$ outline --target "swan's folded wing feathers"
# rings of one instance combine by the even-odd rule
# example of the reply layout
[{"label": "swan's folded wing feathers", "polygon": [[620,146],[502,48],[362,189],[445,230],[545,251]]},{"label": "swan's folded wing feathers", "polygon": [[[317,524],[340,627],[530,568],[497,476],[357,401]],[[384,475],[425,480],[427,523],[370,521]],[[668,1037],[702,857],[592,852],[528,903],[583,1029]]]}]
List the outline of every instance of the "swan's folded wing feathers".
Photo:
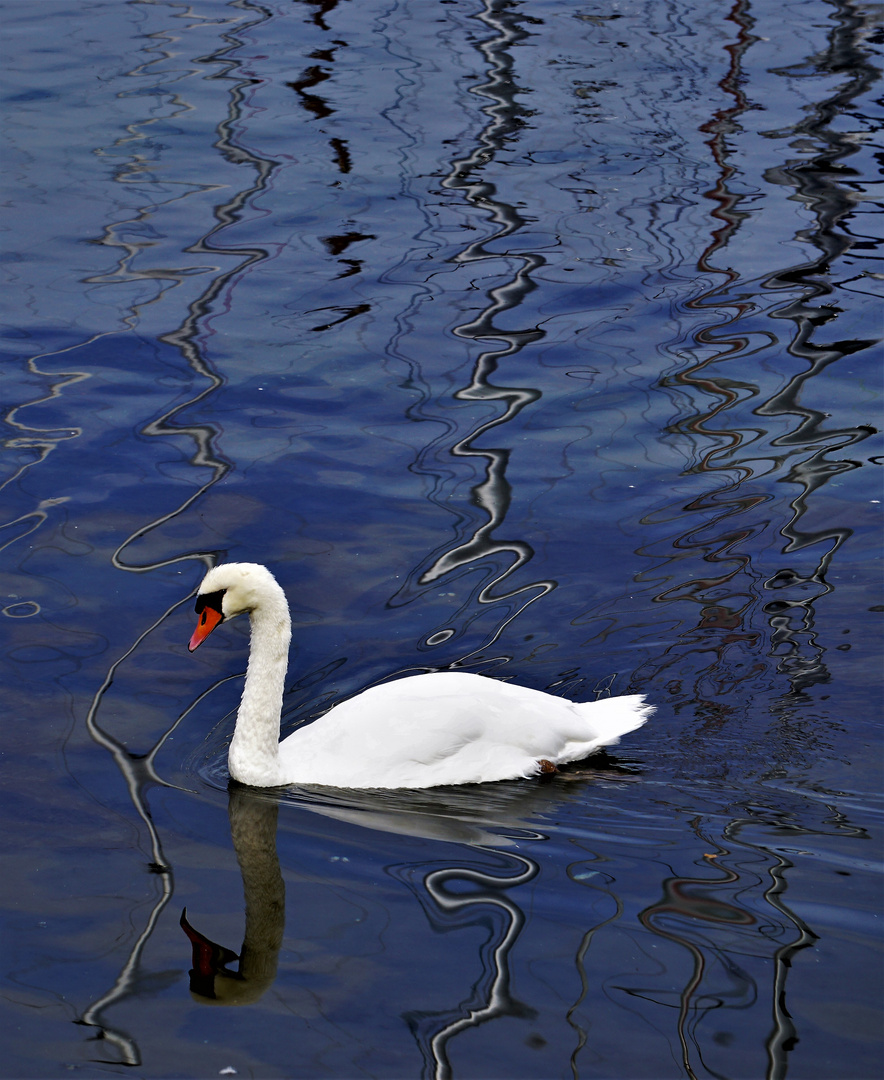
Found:
[{"label": "swan's folded wing feathers", "polygon": [[[281,750],[291,782],[326,784],[344,787],[420,787],[511,779],[536,775],[540,758],[559,764],[581,759],[602,746],[616,743],[621,735],[643,724],[650,710],[639,695],[580,705],[530,689],[464,673],[436,673],[383,684],[339,704],[315,723],[300,729],[282,743]],[[371,780],[382,776],[381,784]]]}]

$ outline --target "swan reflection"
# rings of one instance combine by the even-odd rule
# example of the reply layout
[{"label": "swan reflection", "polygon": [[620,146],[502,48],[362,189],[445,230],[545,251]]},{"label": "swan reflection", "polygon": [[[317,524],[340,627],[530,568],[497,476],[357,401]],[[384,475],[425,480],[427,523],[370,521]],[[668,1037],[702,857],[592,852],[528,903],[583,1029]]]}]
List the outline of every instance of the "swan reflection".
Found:
[{"label": "swan reflection", "polygon": [[[280,801],[294,802],[316,814],[379,831],[481,848],[510,845],[515,837],[541,839],[540,835],[519,827],[522,819],[511,814],[516,805],[526,816],[550,801],[544,785],[500,785],[484,810],[473,800],[454,789],[417,792],[353,792],[289,793],[278,797],[231,782],[229,790],[229,816],[232,841],[241,872],[245,904],[245,929],[239,953],[211,940],[191,924],[185,908],[180,923],[192,945],[191,992],[195,1000],[214,1005],[242,1005],[258,1001],[275,980],[285,927],[285,886],[279,862],[276,839]],[[505,917],[495,924],[484,1004],[472,1010],[470,1020],[449,1023],[429,1041],[441,1039],[440,1046],[460,1027],[512,1009],[507,1006],[505,959],[525,920],[520,910],[501,890],[530,881],[539,871],[536,862],[524,856],[509,853],[499,875],[460,865],[449,865],[427,873],[417,894],[435,929],[448,917],[460,925],[476,910],[493,907]],[[457,881],[477,887],[466,893],[453,887]],[[406,872],[393,870],[394,876],[403,878],[412,887]]]},{"label": "swan reflection", "polygon": [[[274,982],[285,928],[285,888],[276,847],[278,802],[274,799],[251,794],[237,786],[231,788],[228,808],[233,845],[241,871],[245,904],[245,930],[239,955],[211,941],[192,927],[186,919],[186,908],[181,917],[181,925],[192,942],[193,956],[190,974],[190,990],[195,999],[208,1004],[241,1005],[257,1001]],[[236,960],[240,961],[235,972],[227,966]]]},{"label": "swan reflection", "polygon": [[245,905],[245,930],[239,954],[203,935],[182,912],[181,925],[193,946],[189,988],[194,999],[205,1004],[230,1006],[256,1003],[275,981],[285,927],[285,889],[276,844],[279,802],[293,802],[315,814],[384,832],[452,843],[477,853],[476,865],[466,865],[466,857],[427,869],[408,864],[387,870],[415,893],[434,932],[480,924],[488,930],[488,939],[479,951],[481,970],[462,1002],[441,1012],[413,1011],[403,1016],[419,1045],[429,1076],[449,1077],[448,1044],[459,1032],[505,1015],[527,1016],[532,1010],[514,999],[510,991],[509,956],[525,924],[524,912],[507,891],[530,882],[540,872],[538,862],[527,856],[493,848],[510,846],[517,839],[543,839],[542,835],[524,828],[523,821],[567,797],[567,788],[555,793],[548,785],[501,784],[481,802],[460,789],[407,792],[297,792],[278,797],[233,783],[229,790],[229,814],[232,840],[242,876]]},{"label": "swan reflection", "polygon": [[532,828],[530,823],[576,799],[577,791],[571,789],[571,781],[579,788],[579,781],[602,776],[623,781],[634,779],[632,771],[601,751],[592,757],[593,766],[560,771],[552,784],[543,776],[532,782],[517,781],[427,789],[355,790],[326,788],[304,789],[287,793],[285,799],[315,814],[394,835],[414,837],[476,847],[504,848],[518,841],[544,840],[545,835]]}]

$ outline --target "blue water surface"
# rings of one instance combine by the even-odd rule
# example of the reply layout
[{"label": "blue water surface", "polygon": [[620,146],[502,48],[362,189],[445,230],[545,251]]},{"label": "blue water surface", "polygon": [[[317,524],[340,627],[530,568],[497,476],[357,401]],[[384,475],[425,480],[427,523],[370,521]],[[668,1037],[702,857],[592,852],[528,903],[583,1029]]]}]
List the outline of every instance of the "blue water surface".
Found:
[{"label": "blue water surface", "polygon": [[[4,328],[0,617],[2,697],[2,1076],[606,1078],[873,1078],[881,1058],[881,215],[875,196],[881,32],[872,7],[849,0],[580,0],[79,0],[3,0]],[[247,655],[247,627],[233,622],[191,657],[192,596],[208,565],[228,559],[267,563],[288,592],[295,625],[283,731],[380,679],[427,670],[466,669],[579,700],[642,691],[658,709],[650,723],[583,768],[551,779],[417,792],[251,791],[228,785],[225,759]]]}]

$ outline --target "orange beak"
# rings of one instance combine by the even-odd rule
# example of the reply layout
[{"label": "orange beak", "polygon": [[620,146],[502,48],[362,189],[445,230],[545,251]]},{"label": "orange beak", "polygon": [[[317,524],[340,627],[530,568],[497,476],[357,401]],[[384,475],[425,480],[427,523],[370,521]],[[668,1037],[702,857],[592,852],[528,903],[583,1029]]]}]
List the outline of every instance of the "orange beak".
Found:
[{"label": "orange beak", "polygon": [[197,627],[195,629],[188,645],[189,651],[193,652],[209,635],[223,619],[223,615],[218,611],[213,608],[207,606],[202,610]]}]

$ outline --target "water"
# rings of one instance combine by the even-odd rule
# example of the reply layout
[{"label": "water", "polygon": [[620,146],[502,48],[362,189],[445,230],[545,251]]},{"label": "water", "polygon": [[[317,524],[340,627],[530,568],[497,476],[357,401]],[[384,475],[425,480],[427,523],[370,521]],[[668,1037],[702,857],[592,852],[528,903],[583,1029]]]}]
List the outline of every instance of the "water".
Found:
[{"label": "water", "polygon": [[[4,639],[3,837],[3,1074],[316,1077],[875,1077],[881,1067],[880,890],[880,221],[872,196],[879,35],[872,6],[849,2],[749,3],[390,2],[8,3],[3,3],[6,195],[2,623]],[[295,631],[285,729],[389,674],[459,666],[580,699],[641,689],[659,708],[654,720],[585,772],[547,784],[519,783],[417,793],[228,792],[224,756],[246,656],[245,628],[234,624],[191,657],[192,592],[210,562],[231,557],[270,564],[292,600]]]}]

